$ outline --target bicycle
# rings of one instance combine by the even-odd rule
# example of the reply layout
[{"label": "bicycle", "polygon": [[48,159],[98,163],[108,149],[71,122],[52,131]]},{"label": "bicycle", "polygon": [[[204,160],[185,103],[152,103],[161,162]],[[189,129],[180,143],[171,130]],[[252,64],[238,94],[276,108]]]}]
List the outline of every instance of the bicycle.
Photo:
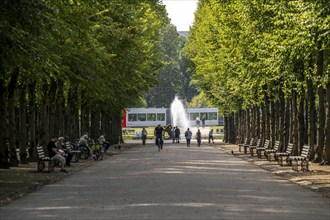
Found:
[{"label": "bicycle", "polygon": [[99,144],[94,144],[92,148],[94,161],[95,160],[103,160],[103,155],[102,150],[103,150],[101,145]]}]

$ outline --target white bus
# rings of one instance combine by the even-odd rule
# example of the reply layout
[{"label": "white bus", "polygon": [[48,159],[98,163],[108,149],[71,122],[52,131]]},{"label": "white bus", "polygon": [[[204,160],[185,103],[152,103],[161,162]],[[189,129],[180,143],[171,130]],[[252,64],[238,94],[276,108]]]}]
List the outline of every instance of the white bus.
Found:
[{"label": "white bus", "polygon": [[129,127],[143,127],[156,126],[160,123],[163,127],[167,124],[168,118],[167,109],[165,108],[130,108],[126,109],[126,126]]},{"label": "white bus", "polygon": [[[161,123],[161,126],[165,126],[169,124],[172,124],[171,120],[171,116],[170,109],[164,108],[127,108],[126,110],[124,127],[143,127],[156,126]],[[200,120],[200,125],[203,125],[203,120],[205,126],[219,125],[218,108],[186,108],[186,114],[188,119],[191,126],[196,126],[196,119],[199,118]]]}]

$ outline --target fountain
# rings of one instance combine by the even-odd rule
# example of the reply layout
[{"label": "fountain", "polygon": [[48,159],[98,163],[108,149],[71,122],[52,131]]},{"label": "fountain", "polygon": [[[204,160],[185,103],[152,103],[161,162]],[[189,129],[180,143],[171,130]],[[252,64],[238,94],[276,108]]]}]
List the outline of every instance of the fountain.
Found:
[{"label": "fountain", "polygon": [[184,132],[190,126],[189,123],[185,109],[182,102],[179,100],[178,96],[175,96],[175,98],[172,103],[171,106],[172,124],[174,126],[184,127]]}]

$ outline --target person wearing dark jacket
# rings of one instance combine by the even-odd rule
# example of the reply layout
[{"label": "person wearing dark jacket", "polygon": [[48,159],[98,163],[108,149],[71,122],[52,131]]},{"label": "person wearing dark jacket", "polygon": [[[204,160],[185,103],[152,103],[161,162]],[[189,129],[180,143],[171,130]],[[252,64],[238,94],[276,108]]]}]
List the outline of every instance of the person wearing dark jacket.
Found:
[{"label": "person wearing dark jacket", "polygon": [[177,126],[175,130],[175,137],[176,143],[180,143],[180,130],[178,126]]}]

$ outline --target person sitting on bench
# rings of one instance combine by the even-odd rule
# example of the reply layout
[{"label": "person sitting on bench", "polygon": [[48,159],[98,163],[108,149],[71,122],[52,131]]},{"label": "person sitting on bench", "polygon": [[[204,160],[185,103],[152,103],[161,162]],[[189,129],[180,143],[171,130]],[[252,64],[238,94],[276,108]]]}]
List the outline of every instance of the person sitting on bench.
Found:
[{"label": "person sitting on bench", "polygon": [[70,164],[74,154],[70,152],[70,148],[69,150],[65,144],[65,138],[63,137],[59,137],[58,140],[58,149],[63,150],[64,154],[65,155],[61,154],[66,158],[66,166],[71,166],[71,164]]},{"label": "person sitting on bench", "polygon": [[56,144],[58,141],[58,137],[52,137],[50,141],[47,146],[49,157],[60,162],[61,169],[60,172],[64,172],[67,173],[67,172],[64,168],[66,161],[65,157],[61,155],[61,152],[57,149]]}]

